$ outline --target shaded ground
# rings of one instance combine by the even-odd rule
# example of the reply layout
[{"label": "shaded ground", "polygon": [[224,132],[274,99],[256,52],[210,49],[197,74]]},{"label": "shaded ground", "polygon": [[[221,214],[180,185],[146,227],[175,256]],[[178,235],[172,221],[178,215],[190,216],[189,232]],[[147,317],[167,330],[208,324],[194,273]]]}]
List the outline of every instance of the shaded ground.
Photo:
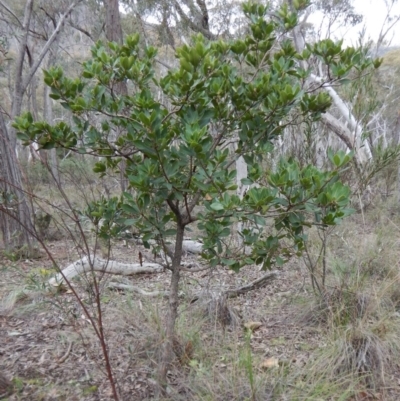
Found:
[{"label": "shaded ground", "polygon": [[[204,318],[204,311],[200,303],[189,304],[183,299],[176,331],[182,344],[193,343],[193,358],[183,366],[176,360],[168,375],[169,400],[240,400],[251,399],[252,395],[258,400],[290,400],[282,396],[275,396],[281,369],[302,370],[307,364],[312,353],[326,346],[326,338],[319,327],[308,323],[305,300],[310,298],[307,273],[298,265],[293,263],[284,269],[279,277],[266,287],[230,301],[231,306],[236,308],[244,323],[252,321],[263,323],[249,338],[242,327],[224,330],[219,323]],[[7,258],[0,259],[0,294],[4,303],[12,290],[15,297],[19,289],[24,288],[30,291],[29,297],[19,301],[12,313],[3,313],[0,317],[0,370],[14,383],[15,391],[8,400],[86,400],[111,400],[111,395],[105,374],[99,345],[93,331],[72,294],[45,295],[41,287],[46,278],[46,269],[51,269],[51,262],[44,256],[41,260],[10,262]],[[166,303],[164,299],[144,298],[134,294],[111,291],[103,288],[104,318],[111,358],[122,401],[152,399],[155,394],[155,372],[162,336]],[[237,274],[226,270],[209,275],[204,273],[184,273],[181,289],[185,295],[207,288],[236,288],[252,281],[263,273],[256,269],[246,268]],[[147,290],[168,290],[170,273],[137,276],[130,279],[133,284]],[[384,395],[372,391],[364,394],[364,398],[342,398],[346,400],[400,399],[400,383],[396,378],[398,371],[393,371],[393,379]],[[71,244],[59,240],[49,246],[62,267],[75,260]],[[113,249],[114,258],[120,261],[136,261],[137,248],[128,248],[119,243]],[[83,280],[76,285],[87,306],[94,311],[94,304],[90,294],[90,285]],[[267,360],[276,362],[278,375],[272,377],[271,369],[264,370],[259,366]]]}]

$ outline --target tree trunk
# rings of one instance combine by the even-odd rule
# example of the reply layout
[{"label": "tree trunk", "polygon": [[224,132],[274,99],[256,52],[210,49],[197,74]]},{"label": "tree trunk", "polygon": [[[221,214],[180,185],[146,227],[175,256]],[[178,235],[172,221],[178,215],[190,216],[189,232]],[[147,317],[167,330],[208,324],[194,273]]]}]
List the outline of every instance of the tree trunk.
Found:
[{"label": "tree trunk", "polygon": [[0,112],[0,226],[4,244],[6,249],[9,250],[20,248],[25,244],[31,249],[31,241],[29,231],[33,229],[30,208],[27,202],[26,197],[22,189],[22,180],[20,167],[17,160],[15,150],[15,146],[12,146],[7,128],[2,114]]},{"label": "tree trunk", "polygon": [[[332,86],[324,86],[324,88],[329,94],[337,109],[345,121],[345,123],[340,122],[328,113],[323,113],[322,118],[325,122],[333,131],[345,144],[349,150],[353,150],[355,153],[355,157],[358,165],[361,166],[366,163],[369,159],[372,159],[372,154],[368,142],[362,138],[363,131],[361,125],[355,118],[350,109],[345,103]],[[301,26],[304,27],[308,17],[307,13],[301,23],[293,29],[293,36],[295,45],[297,52],[301,53],[304,49],[306,43],[301,31]],[[315,74],[311,74],[310,79],[319,84],[323,82],[323,78]],[[305,70],[309,67],[305,61],[300,63]],[[293,10],[293,1],[289,0],[289,5]]]},{"label": "tree trunk", "polygon": [[[22,176],[16,155],[16,149],[17,139],[13,128],[8,129],[3,116],[0,112],[0,224],[4,243],[7,249],[19,248],[24,245],[31,247],[30,234],[33,230],[32,213],[22,186]],[[22,28],[23,32],[19,41],[19,46],[15,70],[15,82],[11,110],[11,121],[21,113],[24,95],[36,72],[61,29],[66,18],[80,0],[76,0],[71,3],[64,14],[60,17],[56,27],[36,59],[30,67],[27,74],[23,76],[25,54],[27,49],[29,30],[33,6],[33,0],[27,0],[26,3]]]},{"label": "tree trunk", "polygon": [[[104,2],[106,13],[105,32],[107,40],[111,42],[115,42],[119,44],[123,44],[123,35],[122,31],[120,15],[119,10],[119,0],[108,0]],[[127,95],[127,85],[125,81],[121,82],[116,82],[113,87],[114,92],[118,95]]]},{"label": "tree trunk", "polygon": [[[248,176],[248,169],[246,161],[244,159],[241,155],[236,161],[236,176],[237,190],[237,194],[242,200],[247,190],[247,186],[242,184],[242,179],[246,179]],[[236,235],[237,245],[239,246],[243,245],[243,240],[240,234],[243,230],[243,223],[238,221],[237,227],[237,231]]]},{"label": "tree trunk", "polygon": [[[30,22],[32,12],[33,4],[33,0],[27,0],[25,8],[24,18],[23,23],[23,34],[20,40],[18,54],[16,64],[15,77],[14,88],[11,111],[11,119],[13,119],[21,113],[22,106],[23,96],[29,83],[25,86],[22,79],[23,75],[23,70],[25,55],[27,47]],[[15,149],[16,145],[16,137],[13,133],[13,131],[11,128],[9,137],[11,149]],[[31,78],[32,80],[33,74]]]},{"label": "tree trunk", "polygon": [[[123,35],[122,31],[120,15],[119,10],[119,0],[108,0],[104,2],[106,13],[105,32],[107,40],[111,42],[115,42],[119,44],[123,44]],[[120,82],[115,82],[112,89],[116,95],[122,95],[126,96],[128,94],[127,83],[124,81]],[[121,191],[124,192],[127,186],[127,180],[125,176],[126,165],[123,160],[120,165],[120,181]],[[118,137],[120,133],[116,132],[116,137]]]},{"label": "tree trunk", "polygon": [[170,286],[169,307],[168,316],[166,324],[166,330],[162,353],[162,359],[160,363],[158,375],[159,385],[163,388],[165,388],[168,368],[173,356],[173,343],[175,335],[175,325],[178,314],[179,296],[178,298],[180,275],[180,267],[183,250],[184,230],[184,226],[178,222],[174,255],[172,262],[172,273]]},{"label": "tree trunk", "polygon": [[[24,193],[22,189],[22,177],[20,167],[17,160],[16,153],[16,137],[12,129],[8,130],[3,116],[0,112],[0,187],[1,191],[0,200],[0,223],[3,240],[6,249],[9,250],[20,248],[24,245],[31,247],[30,237],[27,231],[33,229],[32,225],[31,212]],[[15,78],[15,83],[12,102],[11,113],[12,119],[20,113],[22,106],[22,101],[25,90],[23,87],[22,78],[23,66],[27,45],[30,21],[32,13],[33,0],[27,0],[25,10],[23,24],[23,33],[19,43],[19,50],[16,63]]]},{"label": "tree trunk", "polygon": [[[395,126],[393,134],[393,145],[395,145],[399,146],[400,144],[400,112],[399,110],[397,117]],[[399,162],[397,169],[397,186],[396,191],[397,201],[400,201],[400,164]]]},{"label": "tree trunk", "polygon": [[[47,165],[50,170],[52,176],[58,185],[60,185],[60,180],[56,150],[56,148],[50,149],[50,157],[45,156],[45,161]],[[50,97],[50,87],[45,84],[44,89],[43,98],[44,96],[43,102],[44,120],[51,124],[53,119],[52,99]],[[50,52],[47,64],[47,69],[53,66],[55,58],[55,53]]]},{"label": "tree trunk", "polygon": [[122,30],[120,17],[119,10],[119,0],[108,0],[104,2],[106,13],[106,17],[105,30],[107,40],[116,42],[120,44],[122,43]]}]

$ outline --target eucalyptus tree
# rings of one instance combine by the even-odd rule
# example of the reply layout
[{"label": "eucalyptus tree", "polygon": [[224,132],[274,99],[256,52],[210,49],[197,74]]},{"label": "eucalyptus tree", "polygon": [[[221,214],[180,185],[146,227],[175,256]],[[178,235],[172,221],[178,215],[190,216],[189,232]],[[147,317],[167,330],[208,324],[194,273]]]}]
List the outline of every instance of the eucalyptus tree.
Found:
[{"label": "eucalyptus tree", "polygon": [[43,44],[37,54],[32,54],[32,42],[37,40],[36,32],[32,28],[34,9],[34,0],[26,0],[25,7],[19,8],[20,3],[14,4],[15,8],[1,1],[0,10],[6,19],[16,32],[17,47],[13,75],[11,94],[11,103],[8,109],[4,104],[0,115],[0,226],[5,246],[10,249],[30,245],[30,236],[33,230],[32,213],[25,192],[20,168],[16,153],[17,142],[14,129],[7,125],[7,119],[12,120],[22,112],[24,97],[45,57],[62,29],[65,21],[73,10],[81,0],[75,0],[61,6],[62,11],[58,16],[55,26],[47,32],[47,36],[41,37]]},{"label": "eucalyptus tree", "polygon": [[220,0],[210,3],[203,0],[180,0],[166,1],[168,0],[156,1],[152,0],[148,1],[138,0],[140,1],[122,0],[121,2],[125,7],[127,12],[135,14],[145,27],[148,23],[145,21],[151,21],[158,34],[157,36],[158,42],[162,45],[168,45],[174,47],[178,46],[182,41],[189,41],[191,35],[198,33],[203,34],[208,40],[213,40],[219,37],[229,35],[230,32],[234,32],[240,26],[239,21],[242,21],[242,15],[240,11],[240,6],[241,2],[232,0]]}]

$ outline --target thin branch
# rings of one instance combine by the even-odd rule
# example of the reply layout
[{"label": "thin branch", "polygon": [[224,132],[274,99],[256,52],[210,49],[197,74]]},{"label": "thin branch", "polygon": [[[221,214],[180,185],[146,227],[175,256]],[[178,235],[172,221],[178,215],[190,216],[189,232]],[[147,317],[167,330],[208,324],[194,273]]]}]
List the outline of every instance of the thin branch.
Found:
[{"label": "thin branch", "polygon": [[93,37],[90,32],[89,32],[76,24],[73,21],[69,20],[69,22],[68,22],[71,27],[81,32],[88,37],[94,42],[95,42],[94,38]]},{"label": "thin branch", "polygon": [[61,16],[55,29],[45,45],[42,50],[34,64],[32,66],[28,74],[24,80],[21,86],[22,93],[24,92],[29,84],[40,65],[43,59],[49,50],[56,38],[62,27],[65,20],[78,3],[79,3],[83,0],[74,0],[71,4],[67,9],[65,13]]},{"label": "thin branch", "polygon": [[172,67],[172,66],[157,58],[154,60],[157,62],[168,69],[169,70],[171,70],[175,67]]},{"label": "thin branch", "polygon": [[22,102],[22,95],[26,89],[28,85],[24,88],[21,81],[23,69],[24,59],[27,46],[29,28],[33,5],[33,0],[28,0],[26,4],[24,15],[23,27],[24,31],[20,44],[16,65],[15,72],[15,78],[14,96],[12,108],[12,117],[14,117],[19,113]]},{"label": "thin branch", "polygon": [[266,274],[260,278],[246,285],[239,288],[225,291],[224,294],[229,298],[233,298],[252,290],[262,288],[268,284],[280,274],[280,272],[278,271],[273,271]]},{"label": "thin branch", "polygon": [[193,31],[202,33],[204,36],[210,40],[214,40],[215,39],[215,35],[213,34],[208,30],[194,23],[185,13],[178,2],[178,1],[174,0],[173,3],[175,8],[179,15],[189,26]]},{"label": "thin branch", "polygon": [[0,0],[0,6],[2,7],[16,19],[20,27],[23,28],[23,24],[21,23],[19,19],[16,15],[8,6],[3,3],[4,2]]}]

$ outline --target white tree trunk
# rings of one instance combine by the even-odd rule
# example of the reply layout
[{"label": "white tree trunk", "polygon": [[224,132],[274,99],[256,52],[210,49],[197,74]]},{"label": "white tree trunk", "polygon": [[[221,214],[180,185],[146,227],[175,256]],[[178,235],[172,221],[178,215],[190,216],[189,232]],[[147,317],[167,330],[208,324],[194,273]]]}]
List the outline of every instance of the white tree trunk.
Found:
[{"label": "white tree trunk", "polygon": [[[242,179],[248,178],[247,177],[248,173],[247,164],[242,156],[240,156],[236,161],[236,176],[237,190],[237,194],[241,200],[243,197],[248,187],[248,186],[242,184]],[[240,221],[237,225],[237,246],[241,246],[243,242],[241,237],[240,234],[241,233],[243,228],[243,225]]]},{"label": "white tree trunk", "polygon": [[[362,165],[373,157],[368,142],[362,139],[362,127],[356,120],[350,109],[343,100],[329,84],[323,87],[330,95],[339,112],[346,123],[343,123],[336,119],[328,113],[323,113],[322,118],[329,128],[336,127],[332,131],[344,141],[347,147],[355,152],[355,156],[358,164]],[[300,53],[305,49],[305,41],[300,29],[301,24],[305,22],[305,20],[293,30],[293,33],[296,50]],[[311,73],[310,78],[319,84],[323,83],[324,81],[322,77]],[[302,67],[306,69],[309,66],[304,62],[302,62]],[[307,13],[305,19],[306,19],[308,17]]]},{"label": "white tree trunk", "polygon": [[[350,109],[343,100],[331,86],[327,85],[323,87],[329,94],[342,117],[346,121],[346,125],[338,121],[339,124],[342,125],[342,130],[347,131],[346,135],[348,139],[347,147],[355,152],[358,163],[362,165],[369,160],[372,159],[372,153],[368,141],[362,138],[363,131],[360,123],[356,121],[356,120]],[[311,74],[311,78],[318,83],[322,83],[323,81],[321,77]]]}]

